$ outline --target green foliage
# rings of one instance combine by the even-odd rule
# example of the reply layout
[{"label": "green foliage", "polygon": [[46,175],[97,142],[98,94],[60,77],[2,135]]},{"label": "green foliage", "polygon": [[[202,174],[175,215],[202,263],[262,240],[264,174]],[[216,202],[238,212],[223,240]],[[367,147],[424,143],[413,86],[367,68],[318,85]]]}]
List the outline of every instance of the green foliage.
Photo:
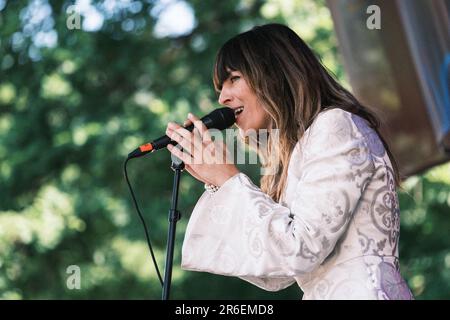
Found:
[{"label": "green foliage", "polygon": [[[91,1],[104,19],[102,28],[95,31],[71,29],[66,26],[70,1],[41,1],[40,7],[47,15],[36,14],[35,0],[0,2],[0,298],[7,299],[160,299],[161,290],[146,244],[142,227],[135,212],[122,174],[122,165],[127,152],[151,137],[160,136],[169,120],[182,122],[188,110],[200,115],[212,110],[217,103],[211,80],[211,72],[215,54],[225,40],[254,25],[274,21],[287,23],[311,44],[328,68],[345,82],[329,13],[323,0],[281,1],[270,0],[190,1],[196,21],[194,28],[185,35],[159,37],[155,33],[157,18],[153,1],[134,1],[132,5],[108,8],[100,1]],[[436,180],[431,174],[419,177],[405,188],[416,194],[418,184],[424,188],[420,200],[402,195],[404,227],[402,238],[402,258],[405,274],[419,298],[448,298],[449,280],[448,226],[444,214],[449,212],[449,181]],[[297,299],[302,296],[296,285],[279,293],[265,292],[240,280],[203,273],[184,272],[179,268],[181,245],[189,214],[202,191],[203,186],[185,173],[181,183],[180,209],[184,214],[178,225],[172,290],[174,298],[270,298]],[[162,151],[130,162],[129,174],[149,227],[159,265],[163,267],[172,178],[169,153]],[[77,264],[81,269],[81,290],[68,290],[66,268]],[[256,167],[243,168],[257,181]],[[51,37],[56,35],[58,41],[51,44]]]},{"label": "green foliage", "polygon": [[401,217],[402,229],[400,245],[400,254],[403,267],[402,271],[414,293],[417,299],[450,299],[450,239],[449,235],[450,221],[446,215],[450,212],[450,163],[436,167],[421,176],[409,178],[403,185],[404,191],[400,193]]}]

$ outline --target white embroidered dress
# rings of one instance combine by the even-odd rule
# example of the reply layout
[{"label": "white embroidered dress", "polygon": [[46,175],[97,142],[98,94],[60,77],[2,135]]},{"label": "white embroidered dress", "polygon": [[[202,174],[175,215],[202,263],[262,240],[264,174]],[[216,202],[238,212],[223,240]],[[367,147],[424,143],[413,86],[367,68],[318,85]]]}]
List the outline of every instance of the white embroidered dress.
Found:
[{"label": "white embroidered dress", "polygon": [[200,198],[190,218],[182,249],[182,269],[200,271],[239,277],[263,289],[273,291],[280,290],[296,282],[304,292],[303,299],[412,299],[410,291],[400,274],[398,258],[399,224],[399,208],[391,163],[380,139],[362,118],[337,108],[321,112],[296,146],[291,156],[288,172],[287,183],[281,202],[277,203],[255,186],[245,174],[241,173],[231,178],[214,194],[206,192]]}]

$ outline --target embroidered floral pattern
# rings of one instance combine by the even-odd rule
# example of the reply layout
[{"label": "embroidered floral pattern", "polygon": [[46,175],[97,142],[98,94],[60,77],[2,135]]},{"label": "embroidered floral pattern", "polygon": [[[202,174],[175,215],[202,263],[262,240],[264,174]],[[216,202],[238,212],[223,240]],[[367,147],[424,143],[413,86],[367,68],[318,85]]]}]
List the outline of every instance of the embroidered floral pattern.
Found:
[{"label": "embroidered floral pattern", "polygon": [[304,298],[319,299],[405,299],[413,298],[394,261],[398,258],[399,210],[392,169],[384,146],[375,131],[361,118],[339,109],[332,109],[319,114],[306,138],[299,141],[299,152],[293,153],[290,161],[285,201],[278,204],[265,194],[244,174],[237,175],[212,196],[205,196],[200,199],[191,215],[183,245],[182,267],[185,269],[237,276],[267,290],[280,290],[296,281],[304,291]]}]

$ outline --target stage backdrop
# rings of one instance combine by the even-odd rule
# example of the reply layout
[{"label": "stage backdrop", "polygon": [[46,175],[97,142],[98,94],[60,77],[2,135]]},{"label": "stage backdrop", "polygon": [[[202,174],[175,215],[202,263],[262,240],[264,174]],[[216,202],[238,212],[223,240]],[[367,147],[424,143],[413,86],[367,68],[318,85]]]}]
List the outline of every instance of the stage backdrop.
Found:
[{"label": "stage backdrop", "polygon": [[388,139],[399,162],[403,175],[409,176],[449,159],[450,143],[449,65],[450,61],[449,13],[450,2],[445,0],[424,1],[420,0],[395,0],[391,1],[357,0],[328,0],[327,4],[331,11],[346,71],[353,90],[362,101],[379,111],[384,124],[382,131]]}]

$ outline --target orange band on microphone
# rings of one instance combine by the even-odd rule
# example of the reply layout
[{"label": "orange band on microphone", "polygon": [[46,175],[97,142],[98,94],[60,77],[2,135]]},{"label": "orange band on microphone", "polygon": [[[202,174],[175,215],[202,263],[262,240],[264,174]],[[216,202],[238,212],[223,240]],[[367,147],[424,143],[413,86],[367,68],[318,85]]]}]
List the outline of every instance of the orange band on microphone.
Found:
[{"label": "orange band on microphone", "polygon": [[148,144],[145,144],[139,147],[140,151],[143,152],[148,152],[152,150],[153,148],[152,144],[150,143],[146,143]]}]

